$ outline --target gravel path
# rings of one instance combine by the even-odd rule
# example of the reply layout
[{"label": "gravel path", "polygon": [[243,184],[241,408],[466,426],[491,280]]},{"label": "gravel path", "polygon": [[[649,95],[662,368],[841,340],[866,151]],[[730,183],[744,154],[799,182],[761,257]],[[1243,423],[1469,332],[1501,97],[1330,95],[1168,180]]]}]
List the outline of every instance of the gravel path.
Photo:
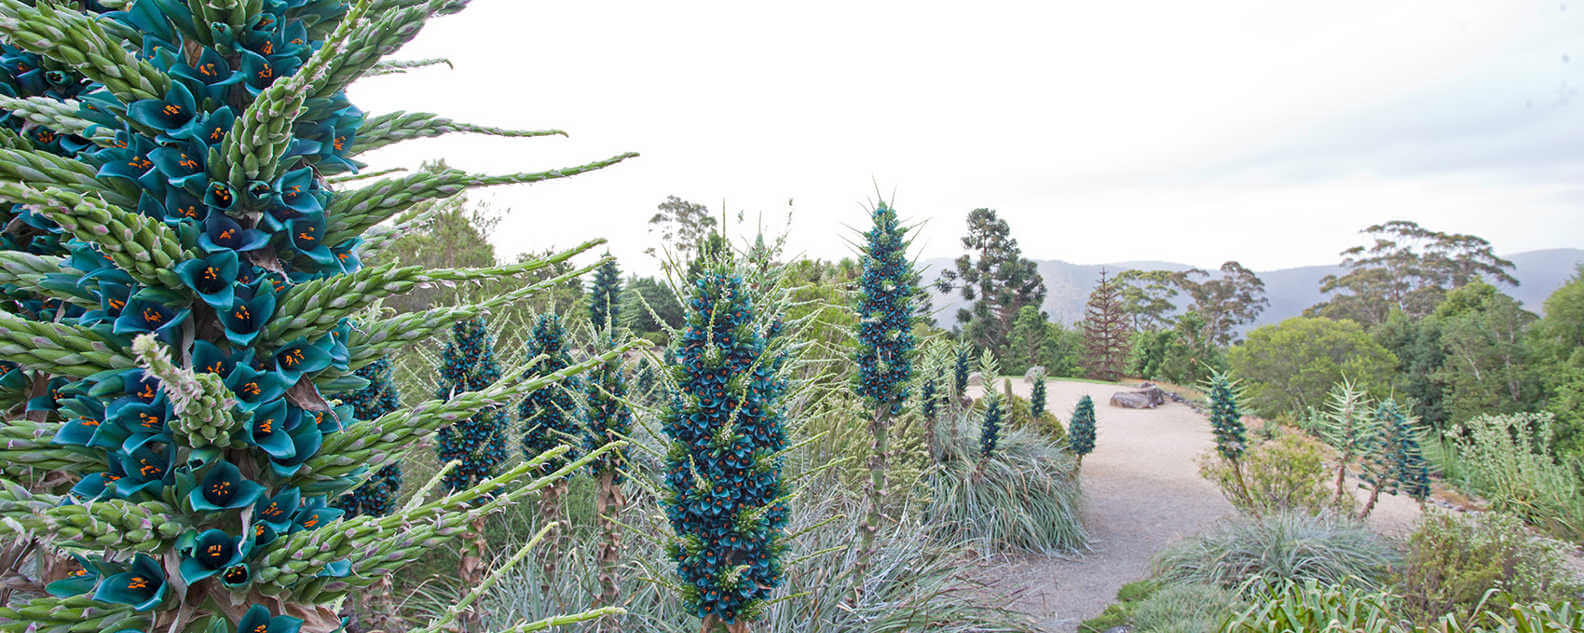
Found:
[{"label": "gravel path", "polygon": [[[1048,381],[1048,408],[1065,421],[1081,395],[1089,395],[1096,403],[1097,435],[1095,452],[1085,458],[1081,471],[1085,503],[1082,517],[1091,537],[1091,551],[1072,559],[1025,557],[996,560],[986,566],[982,577],[995,585],[1018,592],[1012,607],[1035,616],[1046,631],[1073,632],[1079,623],[1100,613],[1123,584],[1149,576],[1151,556],[1173,542],[1201,531],[1234,511],[1213,485],[1198,476],[1195,457],[1214,446],[1207,420],[1187,406],[1170,402],[1155,410],[1130,410],[1108,406],[1112,394],[1132,387],[1071,381]],[[1384,533],[1403,534],[1419,513],[1415,504],[1402,498],[1383,498],[1370,522]],[[1014,378],[1014,392],[1026,398],[1029,385]]]}]

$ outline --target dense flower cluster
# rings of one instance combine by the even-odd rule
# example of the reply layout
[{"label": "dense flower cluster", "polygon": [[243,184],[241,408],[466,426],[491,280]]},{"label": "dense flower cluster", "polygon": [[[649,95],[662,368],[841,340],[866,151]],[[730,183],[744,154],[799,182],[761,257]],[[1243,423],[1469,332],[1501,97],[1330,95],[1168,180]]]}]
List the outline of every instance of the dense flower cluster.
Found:
[{"label": "dense flower cluster", "polygon": [[1429,469],[1411,421],[1394,400],[1388,398],[1379,405],[1375,414],[1378,423],[1373,434],[1366,441],[1366,454],[1364,467],[1360,469],[1361,486],[1388,494],[1404,494],[1421,501],[1428,497],[1430,490]]},{"label": "dense flower cluster", "polygon": [[777,376],[783,357],[767,349],[767,333],[754,330],[754,308],[740,276],[706,269],[696,279],[688,305],[686,328],[672,346],[677,360],[670,366],[677,391],[662,420],[664,433],[673,441],[666,460],[666,513],[678,538],[669,549],[686,590],[687,603],[700,617],[721,619],[729,623],[748,616],[782,579],[783,530],[788,518],[780,452],[785,446],[781,402],[787,384]]},{"label": "dense flower cluster", "polygon": [[1028,375],[1030,383],[1030,410],[1031,418],[1037,423],[1045,414],[1047,403],[1047,393],[1046,374],[1044,368],[1036,367],[1031,369]]},{"label": "dense flower cluster", "polygon": [[859,298],[856,313],[859,320],[857,336],[855,390],[872,409],[884,409],[893,415],[898,413],[907,395],[907,383],[912,373],[915,342],[912,330],[915,275],[906,253],[907,237],[894,209],[882,201],[872,212],[873,226],[867,233],[862,255],[863,272],[859,281]]},{"label": "dense flower cluster", "polygon": [[[447,473],[443,483],[450,491],[466,488],[495,475],[507,459],[506,434],[508,414],[502,407],[486,407],[470,418],[442,428],[438,434],[437,453],[442,464],[456,459],[460,464]],[[492,341],[482,318],[471,318],[452,325],[452,340],[443,353],[437,397],[444,399],[462,393],[482,390],[500,379],[500,370],[494,358]]]},{"label": "dense flower cluster", "polygon": [[966,392],[969,380],[971,368],[971,347],[966,344],[960,344],[957,349],[952,369],[953,385],[953,392],[958,397],[962,397]]},{"label": "dense flower cluster", "polygon": [[[382,358],[354,372],[358,376],[370,382],[363,390],[341,396],[341,400],[351,405],[356,418],[362,420],[374,420],[401,407],[399,393],[392,379],[391,363],[387,358]],[[336,499],[331,506],[345,510],[348,517],[363,515],[383,516],[388,514],[395,508],[396,498],[401,482],[400,464],[392,463],[381,468],[365,483]]]},{"label": "dense flower cluster", "polygon": [[986,405],[981,425],[980,446],[981,456],[988,458],[993,454],[999,439],[999,432],[1004,413],[1000,397],[991,389],[989,394],[986,398]]},{"label": "dense flower cluster", "polygon": [[1225,373],[1217,372],[1210,379],[1206,395],[1209,408],[1209,417],[1216,442],[1217,450],[1224,458],[1235,461],[1241,458],[1247,448],[1246,427],[1242,421],[1234,385],[1232,381]]},{"label": "dense flower cluster", "polygon": [[[530,394],[519,403],[518,414],[523,430],[521,445],[524,458],[532,458],[559,445],[578,442],[582,432],[578,406],[573,394],[583,388],[580,378],[570,378],[560,385],[538,390]],[[567,333],[558,315],[544,314],[536,320],[526,351],[527,358],[540,358],[528,372],[530,376],[547,376],[573,365],[567,342]],[[563,457],[545,462],[542,472],[548,472],[560,467],[567,458]]]},{"label": "dense flower cluster", "polygon": [[1075,455],[1081,457],[1092,452],[1095,446],[1096,430],[1096,420],[1093,400],[1087,394],[1080,398],[1075,407],[1069,422],[1068,436],[1069,450]]},{"label": "dense flower cluster", "polygon": [[596,272],[590,289],[589,300],[590,319],[595,329],[600,330],[620,324],[621,293],[622,288],[619,268],[615,260],[611,259],[602,264]]},{"label": "dense flower cluster", "polygon": [[[604,167],[627,157],[534,174],[485,177],[447,169],[377,181],[353,192],[334,192],[328,177],[357,168],[356,153],[407,139],[459,131],[518,135],[405,112],[368,119],[345,98],[344,87],[417,35],[429,17],[464,9],[467,0],[325,0],[0,2],[0,404],[0,410],[26,409],[28,416],[0,423],[9,441],[0,447],[0,533],[33,537],[80,555],[81,570],[25,605],[0,607],[0,630],[51,633],[159,629],[179,633],[247,629],[327,633],[341,625],[329,604],[454,535],[464,493],[402,512],[401,519],[377,530],[368,516],[342,523],[344,511],[329,504],[373,469],[388,465],[444,422],[517,397],[509,387],[458,401],[427,402],[396,423],[373,425],[353,403],[334,405],[321,394],[359,392],[370,383],[355,373],[393,349],[443,327],[467,311],[434,310],[353,328],[349,319],[377,299],[428,282],[492,278],[513,272],[361,266],[366,230],[417,205],[470,187],[558,178]],[[28,490],[40,470],[71,486],[63,496]]]},{"label": "dense flower cluster", "polygon": [[931,375],[921,380],[920,389],[920,413],[926,421],[936,420],[939,410],[940,398],[937,387],[937,379]]}]

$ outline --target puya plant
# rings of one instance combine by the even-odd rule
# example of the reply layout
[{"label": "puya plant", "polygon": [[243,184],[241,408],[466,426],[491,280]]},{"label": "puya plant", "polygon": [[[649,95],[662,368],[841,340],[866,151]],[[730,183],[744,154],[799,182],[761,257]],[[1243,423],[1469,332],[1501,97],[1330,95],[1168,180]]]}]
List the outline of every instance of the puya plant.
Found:
[{"label": "puya plant", "polygon": [[1096,420],[1093,399],[1089,396],[1084,394],[1077,402],[1069,420],[1069,426],[1067,435],[1068,445],[1068,450],[1075,456],[1077,465],[1081,467],[1084,457],[1094,450],[1096,437]]},{"label": "puya plant", "polygon": [[1036,426],[1046,413],[1047,397],[1046,370],[1041,366],[1030,367],[1024,378],[1030,383],[1030,416]]},{"label": "puya plant", "polygon": [[[555,387],[534,392],[520,402],[517,411],[522,430],[521,449],[524,459],[534,459],[568,442],[579,443],[582,437],[581,411],[574,395],[583,388],[582,381],[574,377]],[[553,375],[573,365],[567,331],[559,315],[545,312],[536,318],[524,351],[532,364],[528,374],[535,376]],[[554,483],[540,498],[539,513],[545,525],[558,520],[567,482]],[[541,473],[553,472],[568,460],[567,456],[559,456],[546,461],[540,468]]]},{"label": "puya plant", "polygon": [[[362,420],[376,419],[401,407],[399,392],[392,378],[392,367],[388,357],[382,357],[372,363],[356,370],[354,375],[369,382],[363,389],[343,395],[337,399],[352,406],[353,417]],[[402,479],[400,463],[391,463],[381,468],[365,483],[333,500],[332,506],[343,510],[349,519],[360,515],[386,516],[394,510]]]},{"label": "puya plant", "polygon": [[[435,446],[439,463],[452,465],[441,475],[444,489],[453,492],[470,488],[497,475],[507,458],[506,445],[507,412],[504,406],[485,406],[439,429]],[[438,368],[436,399],[446,400],[487,389],[501,379],[501,372],[494,356],[494,344],[483,317],[473,316],[451,325],[451,339],[443,351]],[[474,587],[483,582],[489,547],[485,535],[485,517],[481,514],[468,524],[459,538],[461,545],[457,577],[462,586]],[[463,628],[476,628],[477,614],[464,614]]]},{"label": "puya plant", "polygon": [[745,631],[783,576],[784,529],[789,515],[789,489],[781,474],[786,447],[782,402],[788,384],[779,374],[786,350],[773,343],[780,321],[757,314],[753,291],[725,256],[706,261],[692,280],[692,291],[686,300],[686,327],[673,339],[670,381],[675,387],[670,405],[662,412],[661,429],[670,442],[664,464],[663,506],[676,539],[668,545],[687,607],[702,619],[701,631]]},{"label": "puya plant", "polygon": [[1365,451],[1359,474],[1360,486],[1369,493],[1365,503],[1358,516],[1362,520],[1370,515],[1382,494],[1406,494],[1422,504],[1428,497],[1430,490],[1428,464],[1424,458],[1413,421],[1392,398],[1379,403],[1375,413],[1376,425],[1364,443]]},{"label": "puya plant", "polygon": [[[600,456],[589,465],[597,485],[595,509],[602,537],[598,555],[600,591],[599,604],[611,605],[619,602],[617,571],[622,544],[621,523],[615,516],[628,504],[624,493],[623,455],[616,450]],[[625,439],[631,431],[634,411],[627,399],[627,381],[621,358],[611,358],[595,369],[587,383],[585,392],[586,426],[583,438],[585,450],[593,451],[604,445]],[[590,322],[596,333],[597,349],[612,349],[621,335],[619,329],[621,281],[616,262],[608,261],[596,273],[589,297]]]},{"label": "puya plant", "polygon": [[870,212],[872,223],[860,248],[862,268],[856,309],[857,323],[855,359],[857,371],[853,378],[853,389],[869,411],[869,429],[871,437],[866,517],[860,529],[860,554],[855,568],[860,577],[866,572],[883,515],[886,492],[890,428],[892,419],[901,413],[908,394],[908,384],[914,370],[915,341],[912,333],[917,274],[907,256],[908,236],[894,209],[882,199]]},{"label": "puya plant", "polygon": [[984,394],[984,411],[981,419],[980,448],[981,459],[989,459],[995,451],[1005,413],[1003,407],[1001,393],[996,390],[994,383],[999,374],[999,363],[995,357],[988,349],[981,353],[980,372]]},{"label": "puya plant", "polygon": [[1337,451],[1337,469],[1333,505],[1340,507],[1344,503],[1347,493],[1345,486],[1346,477],[1353,464],[1367,453],[1369,440],[1376,432],[1378,425],[1368,394],[1350,381],[1344,380],[1332,387],[1328,397],[1326,411],[1319,419],[1318,435]]},{"label": "puya plant", "polygon": [[948,375],[953,361],[953,351],[949,343],[938,339],[927,342],[922,353],[921,370],[918,375],[919,412],[924,422],[927,448],[932,461],[940,462],[946,455],[939,435],[941,417],[950,410],[950,383]]},{"label": "puya plant", "polygon": [[[469,522],[531,495],[582,463],[522,483],[567,450],[562,447],[500,475],[431,500],[421,498],[389,515],[348,517],[329,502],[395,463],[437,429],[584,371],[593,361],[553,376],[510,382],[361,420],[352,406],[322,396],[365,388],[355,371],[458,320],[543,288],[534,285],[478,305],[447,307],[355,324],[350,319],[376,300],[424,284],[469,282],[527,274],[593,247],[499,268],[437,270],[361,263],[413,218],[413,207],[472,187],[560,178],[609,166],[631,155],[540,173],[485,177],[447,168],[380,180],[342,191],[328,178],[357,168],[357,154],[402,140],[462,131],[535,136],[464,125],[434,115],[401,113],[367,118],[346,100],[344,88],[414,37],[431,17],[465,8],[462,0],[249,0],[112,0],[75,4],[0,0],[0,36],[8,56],[31,54],[49,82],[64,68],[83,78],[74,90],[0,100],[0,109],[86,141],[73,153],[0,128],[0,200],[30,217],[4,229],[29,233],[28,246],[54,243],[60,253],[37,253],[5,246],[0,285],[54,302],[50,311],[0,309],[0,359],[50,385],[55,415],[6,421],[3,435],[30,439],[1,447],[0,532],[37,538],[71,556],[79,568],[47,585],[47,596],[0,608],[0,630],[41,632],[151,630],[213,633],[246,630],[329,632],[342,627],[332,604],[459,535]],[[70,489],[59,495],[20,486],[14,463],[57,471]],[[471,598],[420,631],[449,627]]]},{"label": "puya plant", "polygon": [[1214,371],[1205,386],[1206,401],[1217,453],[1232,466],[1234,479],[1238,487],[1236,493],[1242,497],[1243,505],[1258,515],[1257,505],[1250,496],[1242,467],[1242,459],[1248,448],[1247,434],[1239,405],[1238,385],[1227,373]]}]

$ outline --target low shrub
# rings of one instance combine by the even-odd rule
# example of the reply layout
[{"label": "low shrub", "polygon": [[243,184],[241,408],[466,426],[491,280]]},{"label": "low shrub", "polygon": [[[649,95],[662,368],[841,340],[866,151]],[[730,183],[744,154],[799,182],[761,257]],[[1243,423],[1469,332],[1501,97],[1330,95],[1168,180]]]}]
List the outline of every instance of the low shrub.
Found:
[{"label": "low shrub", "polygon": [[1131,622],[1131,614],[1138,604],[1151,596],[1162,587],[1161,583],[1152,579],[1145,579],[1124,584],[1118,591],[1116,595],[1117,602],[1110,604],[1098,615],[1079,624],[1078,633],[1104,633],[1118,627],[1130,626]]},{"label": "low shrub", "polygon": [[924,476],[929,498],[927,521],[933,525],[938,536],[950,542],[964,540],[976,543],[984,553],[1013,551],[1051,554],[1072,552],[1086,547],[1087,537],[1079,517],[1080,492],[1074,458],[1044,435],[1020,428],[1003,429],[995,451],[987,458],[980,458],[976,418],[971,411],[956,421],[958,428],[954,443],[950,436],[937,438],[946,458]]},{"label": "low shrub", "polygon": [[1131,620],[1134,633],[1219,633],[1219,626],[1241,603],[1233,592],[1216,586],[1197,584],[1174,584],[1162,588],[1140,602],[1132,611]]},{"label": "low shrub", "polygon": [[1274,439],[1261,442],[1248,449],[1242,458],[1243,477],[1247,487],[1247,498],[1242,494],[1233,465],[1214,451],[1207,451],[1198,458],[1199,474],[1218,486],[1226,498],[1240,511],[1258,516],[1264,516],[1284,512],[1299,512],[1316,514],[1331,510],[1348,511],[1353,500],[1350,495],[1343,495],[1339,503],[1329,488],[1330,470],[1326,462],[1326,451],[1323,444],[1302,434],[1284,431],[1276,433]]},{"label": "low shrub", "polygon": [[1580,589],[1564,566],[1564,545],[1531,535],[1518,519],[1496,513],[1456,514],[1434,509],[1425,514],[1408,540],[1408,551],[1395,583],[1410,615],[1423,622],[1449,615],[1467,622],[1481,602],[1502,609],[1513,604],[1578,599]]},{"label": "low shrub", "polygon": [[1252,606],[1228,618],[1219,631],[1232,633],[1409,633],[1412,625],[1396,616],[1401,611],[1397,599],[1387,592],[1363,587],[1356,583],[1331,583],[1312,578],[1300,581],[1288,580],[1266,583],[1262,578],[1251,581],[1244,590]]},{"label": "low shrub", "polygon": [[1559,538],[1584,543],[1584,483],[1571,465],[1557,463],[1554,458],[1552,415],[1548,413],[1477,416],[1449,432],[1459,465],[1450,471],[1455,473],[1459,484],[1487,498],[1493,509],[1515,515]]},{"label": "low shrub", "polygon": [[[1016,395],[1008,395],[1004,389],[1001,398],[1002,407],[1005,412],[1007,425],[1014,427],[1027,429],[1041,434],[1058,443],[1064,443],[1066,438],[1066,430],[1061,420],[1047,410],[1035,419],[1031,414],[1032,405],[1028,400]],[[984,411],[984,399],[978,399],[973,406],[973,410],[981,419]]]},{"label": "low shrub", "polygon": [[1227,588],[1237,587],[1252,578],[1260,577],[1271,580],[1318,580],[1333,583],[1349,580],[1373,586],[1386,579],[1399,556],[1381,537],[1357,522],[1327,514],[1315,515],[1288,512],[1257,518],[1241,518],[1225,521],[1205,533],[1185,540],[1163,551],[1154,560],[1155,577],[1168,582],[1209,584]]}]

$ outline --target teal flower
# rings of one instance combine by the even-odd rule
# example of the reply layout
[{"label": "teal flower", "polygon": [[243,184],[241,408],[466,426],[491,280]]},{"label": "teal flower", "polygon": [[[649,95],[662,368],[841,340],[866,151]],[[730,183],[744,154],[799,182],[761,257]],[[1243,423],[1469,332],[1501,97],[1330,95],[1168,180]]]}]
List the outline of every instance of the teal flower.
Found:
[{"label": "teal flower", "polygon": [[165,425],[172,412],[170,405],[162,392],[151,404],[135,401],[116,401],[106,408],[106,420],[117,427],[125,429],[127,433],[120,446],[114,448],[124,451],[133,451],[152,441],[168,442],[172,435]]},{"label": "teal flower", "polygon": [[173,469],[174,451],[169,445],[149,443],[120,456],[120,465],[125,476],[114,481],[115,494],[123,498],[129,498],[141,492],[156,492],[163,488]]},{"label": "teal flower", "polygon": [[191,312],[186,308],[176,309],[169,306],[187,304],[173,293],[155,288],[144,288],[132,294],[127,304],[115,321],[112,331],[116,334],[132,335],[151,332],[168,342],[172,340],[182,324],[186,322]]},{"label": "teal flower", "polygon": [[206,205],[222,211],[228,211],[235,205],[237,198],[236,192],[227,184],[216,181],[209,184],[204,193],[203,200]]},{"label": "teal flower", "polygon": [[314,530],[338,519],[344,514],[344,510],[326,506],[323,497],[314,497],[299,510],[296,516],[293,531],[304,530]]},{"label": "teal flower", "polygon": [[287,229],[291,246],[296,250],[318,264],[325,265],[333,264],[336,260],[328,247],[323,242],[325,230],[325,221],[322,215],[316,214],[295,219],[287,223]]},{"label": "teal flower", "polygon": [[200,146],[191,142],[162,147],[149,152],[149,159],[153,161],[157,170],[164,176],[171,187],[195,192],[204,191],[209,181],[205,161],[206,151]]},{"label": "teal flower", "polygon": [[[251,581],[251,571],[247,564],[243,563],[226,568],[221,575],[222,585],[229,589],[236,590],[246,587]],[[264,528],[260,524],[258,528]]]},{"label": "teal flower", "polygon": [[153,191],[163,190],[163,180],[155,170],[155,164],[149,157],[149,153],[159,148],[148,137],[118,132],[112,146],[95,152],[94,157],[100,165],[97,175],[102,178],[115,178],[129,181],[143,189]]},{"label": "teal flower", "polygon": [[235,251],[220,251],[201,259],[190,260],[177,265],[176,273],[186,286],[190,288],[206,303],[217,310],[227,310],[232,306],[234,299],[233,285],[238,271],[238,257]]},{"label": "teal flower", "polygon": [[222,350],[215,344],[200,339],[195,341],[192,350],[192,365],[194,370],[215,374],[223,378],[229,376],[238,364],[247,364],[251,359],[252,350],[247,350],[235,357],[229,353]]},{"label": "teal flower", "polygon": [[127,106],[127,116],[137,122],[161,132],[159,140],[163,142],[195,136],[200,114],[192,92],[180,82],[173,82],[164,99],[148,99],[135,102]]},{"label": "teal flower", "polygon": [[276,301],[273,291],[266,291],[258,294],[252,298],[244,301],[239,297],[235,299],[229,309],[218,313],[227,341],[234,345],[243,346],[249,345],[257,336],[274,312]]},{"label": "teal flower", "polygon": [[264,491],[262,486],[243,477],[236,466],[222,459],[209,468],[198,486],[189,495],[189,501],[195,510],[204,511],[235,510],[253,505]]},{"label": "teal flower", "polygon": [[301,504],[302,497],[299,489],[295,487],[288,487],[281,489],[273,498],[260,498],[254,508],[255,525],[266,525],[279,532],[284,532],[289,530]]},{"label": "teal flower", "polygon": [[305,215],[320,213],[323,209],[323,204],[319,197],[312,169],[306,167],[288,172],[276,180],[272,188],[281,204],[295,212]]},{"label": "teal flower", "polygon": [[290,477],[298,472],[306,460],[317,454],[323,444],[324,434],[316,424],[301,424],[289,433],[293,443],[293,456],[285,458],[270,457],[270,469],[277,477],[284,478]]},{"label": "teal flower", "polygon": [[232,251],[243,252],[261,249],[268,244],[269,238],[264,232],[254,229],[245,229],[236,221],[223,213],[210,212],[204,222],[204,232],[198,239],[198,245],[206,252]]},{"label": "teal flower", "polygon": [[99,568],[80,556],[72,553],[71,557],[77,562],[77,567],[68,572],[65,578],[49,583],[45,589],[49,595],[57,597],[68,597],[84,594],[94,590],[100,580],[101,574]]},{"label": "teal flower", "polygon": [[295,447],[289,431],[288,407],[284,399],[277,399],[255,410],[249,422],[246,437],[249,444],[258,447],[273,458],[288,459],[295,455]]},{"label": "teal flower", "polygon": [[[329,351],[316,344],[309,344],[301,338],[281,348],[275,355],[275,364],[276,372],[285,384],[294,385],[305,375],[315,373],[331,366],[331,357]],[[328,343],[321,338],[322,343]]]},{"label": "teal flower", "polygon": [[299,633],[303,620],[288,616],[271,616],[267,607],[260,605],[252,605],[237,623],[236,633]]},{"label": "teal flower", "polygon": [[241,82],[243,78],[239,73],[235,72],[225,58],[213,49],[204,47],[195,65],[179,63],[171,69],[171,74],[176,78],[181,80],[195,92],[206,98],[221,102],[226,100],[225,94],[230,87]]},{"label": "teal flower", "polygon": [[290,386],[284,383],[276,373],[260,371],[246,364],[238,364],[224,382],[238,399],[238,407],[244,411],[252,411],[264,404],[280,398]]},{"label": "teal flower", "polygon": [[131,605],[136,611],[147,611],[159,605],[163,600],[167,591],[167,585],[163,570],[155,561],[146,555],[141,553],[136,555],[132,566],[127,570],[104,579],[93,596],[97,601]]},{"label": "teal flower", "polygon": [[228,569],[241,563],[251,549],[251,543],[231,536],[221,530],[211,529],[198,534],[188,547],[183,548],[183,557],[179,566],[180,576],[185,584],[190,585]]}]

